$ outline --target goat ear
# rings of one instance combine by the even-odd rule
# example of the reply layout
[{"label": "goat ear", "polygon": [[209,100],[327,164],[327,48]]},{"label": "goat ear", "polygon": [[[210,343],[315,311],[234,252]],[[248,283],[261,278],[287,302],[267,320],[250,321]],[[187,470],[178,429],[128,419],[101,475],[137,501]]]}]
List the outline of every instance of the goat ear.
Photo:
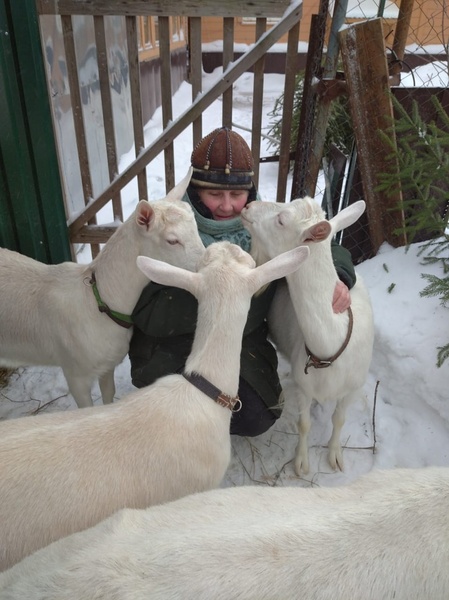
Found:
[{"label": "goat ear", "polygon": [[144,256],[138,256],[136,260],[137,266],[151,281],[163,285],[178,287],[185,289],[195,295],[195,291],[198,284],[199,275],[190,271],[169,264],[163,261]]},{"label": "goat ear", "polygon": [[194,168],[190,167],[185,177],[171,190],[170,190],[165,199],[169,201],[181,201],[184,194],[190,182],[191,176],[192,178],[193,169]]},{"label": "goat ear", "polygon": [[135,219],[138,226],[144,228],[148,231],[155,217],[154,211],[149,202],[142,200],[138,203],[135,214]]},{"label": "goat ear", "polygon": [[328,238],[332,231],[332,228],[329,222],[324,220],[317,223],[313,225],[304,231],[303,238],[303,242],[320,242]]},{"label": "goat ear", "polygon": [[261,265],[252,271],[251,275],[254,279],[255,286],[254,293],[263,286],[272,281],[283,277],[297,270],[302,263],[308,258],[310,251],[307,246],[300,246],[281,254]]},{"label": "goat ear", "polygon": [[366,207],[366,203],[362,200],[360,200],[350,205],[338,213],[329,221],[331,224],[334,234],[342,230],[356,222],[364,212]]}]

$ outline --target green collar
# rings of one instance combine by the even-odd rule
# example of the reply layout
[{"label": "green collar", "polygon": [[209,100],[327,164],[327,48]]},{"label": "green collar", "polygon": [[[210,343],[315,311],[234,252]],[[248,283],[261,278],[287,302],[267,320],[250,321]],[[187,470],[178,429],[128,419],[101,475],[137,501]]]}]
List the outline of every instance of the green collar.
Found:
[{"label": "green collar", "polygon": [[93,272],[89,283],[92,287],[93,292],[97,302],[98,306],[100,312],[104,313],[116,323],[122,327],[127,328],[131,328],[133,325],[132,317],[128,315],[111,310],[107,304],[102,300],[99,292],[97,286],[96,282],[95,273]]}]

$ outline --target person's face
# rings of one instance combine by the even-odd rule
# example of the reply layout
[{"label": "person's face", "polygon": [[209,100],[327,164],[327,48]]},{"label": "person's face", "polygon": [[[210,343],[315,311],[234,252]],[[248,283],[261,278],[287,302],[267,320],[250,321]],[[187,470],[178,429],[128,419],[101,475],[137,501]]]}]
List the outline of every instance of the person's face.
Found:
[{"label": "person's face", "polygon": [[234,218],[240,215],[240,214],[247,202],[249,194],[249,190],[200,189],[198,192],[200,199],[203,203],[212,213],[214,220],[225,220]]}]

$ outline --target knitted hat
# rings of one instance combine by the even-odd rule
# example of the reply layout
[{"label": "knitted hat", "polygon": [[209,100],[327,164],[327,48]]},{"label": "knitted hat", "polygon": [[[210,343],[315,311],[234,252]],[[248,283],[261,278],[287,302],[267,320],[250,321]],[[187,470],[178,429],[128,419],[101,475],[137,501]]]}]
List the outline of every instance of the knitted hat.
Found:
[{"label": "knitted hat", "polygon": [[245,140],[238,134],[226,127],[222,127],[215,130],[201,140],[192,152],[191,161],[193,172],[191,183],[195,186],[205,188],[228,189],[251,189],[253,185],[252,179],[253,173],[253,158],[250,150]]}]

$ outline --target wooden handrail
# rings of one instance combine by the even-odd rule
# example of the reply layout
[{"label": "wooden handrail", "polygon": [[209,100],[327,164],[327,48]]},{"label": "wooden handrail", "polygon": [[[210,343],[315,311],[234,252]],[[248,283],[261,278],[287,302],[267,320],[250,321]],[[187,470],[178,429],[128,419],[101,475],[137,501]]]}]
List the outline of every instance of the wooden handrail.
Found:
[{"label": "wooden handrail", "polygon": [[225,17],[266,17],[281,18],[290,4],[289,0],[257,0],[257,2],[245,2],[245,0],[228,0],[220,3],[210,0],[193,1],[165,0],[97,0],[93,2],[89,0],[37,0],[36,4],[39,15],[81,15],[104,16],[185,16],[202,17],[206,16]]}]

